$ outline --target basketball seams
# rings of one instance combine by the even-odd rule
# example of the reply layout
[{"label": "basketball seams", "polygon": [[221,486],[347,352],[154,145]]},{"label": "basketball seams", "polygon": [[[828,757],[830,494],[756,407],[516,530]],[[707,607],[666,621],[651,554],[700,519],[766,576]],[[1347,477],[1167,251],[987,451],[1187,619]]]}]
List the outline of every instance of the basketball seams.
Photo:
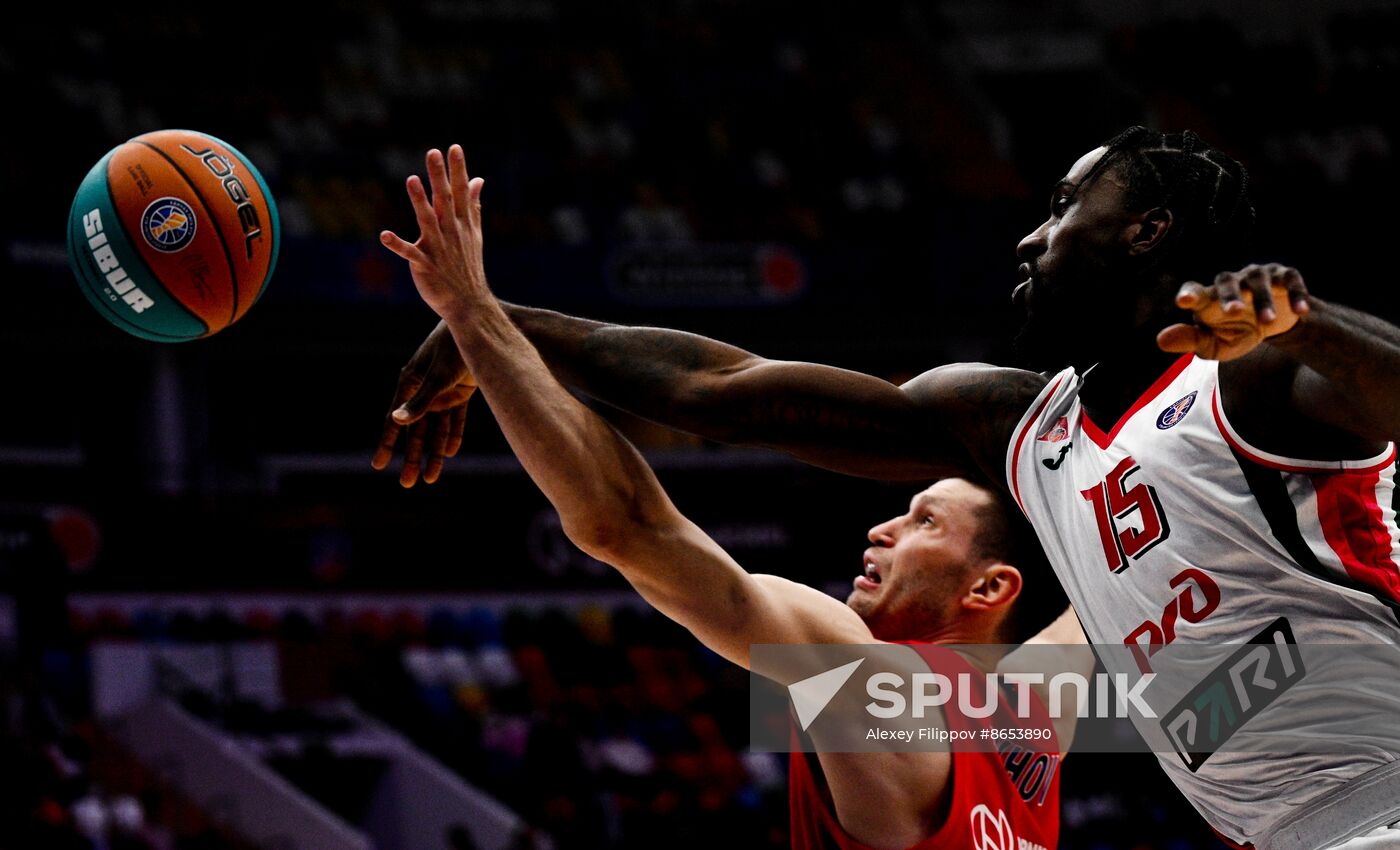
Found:
[{"label": "basketball seams", "polygon": [[[183,147],[190,142],[179,137],[190,136],[211,148],[220,148],[219,155],[235,164],[242,166],[253,182],[243,181],[248,194],[248,202],[257,209],[260,194],[262,208],[257,213],[271,234],[271,249],[261,273],[255,281],[251,275],[251,270],[257,267],[255,261],[249,256],[249,276],[240,278],[234,283],[238,288],[238,304],[233,321],[239,321],[260,299],[266,290],[275,270],[280,251],[281,227],[276,201],[265,179],[250,159],[235,146],[218,137],[194,130],[174,128],[144,134],[138,139],[155,139],[163,144],[172,143]],[[244,292],[245,283],[250,292]]]},{"label": "basketball seams", "polygon": [[172,157],[159,147],[137,137],[129,143],[142,145],[154,151],[166,161],[186,183],[199,201],[218,238],[220,246],[228,263],[231,294],[231,308],[228,320],[223,327],[233,323],[238,318],[239,286],[239,276],[218,217],[193,180],[175,161]]},{"label": "basketball seams", "polygon": [[177,132],[188,132],[218,144],[243,164],[257,185],[261,194],[271,234],[271,250],[267,261],[267,265],[257,289],[247,301],[240,314],[236,315],[235,320],[239,319],[253,307],[265,292],[275,270],[280,251],[281,232],[279,211],[274,196],[262,174],[240,150],[222,139],[195,131],[186,130]]}]

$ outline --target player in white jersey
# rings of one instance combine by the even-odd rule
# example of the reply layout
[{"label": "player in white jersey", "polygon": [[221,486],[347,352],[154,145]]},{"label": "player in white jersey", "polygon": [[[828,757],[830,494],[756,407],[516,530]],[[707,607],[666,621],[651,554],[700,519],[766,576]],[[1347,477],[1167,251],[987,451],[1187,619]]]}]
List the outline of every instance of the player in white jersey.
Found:
[{"label": "player in white jersey", "polygon": [[[1329,461],[1281,457],[1251,445],[1235,431],[1220,401],[1219,363],[1186,353],[1111,426],[1096,424],[1079,398],[1080,380],[1072,367],[1055,376],[1016,430],[1007,457],[1007,479],[1016,502],[1039,530],[1041,542],[1075,604],[1094,613],[1082,617],[1094,644],[1126,644],[1131,651],[1103,659],[1113,672],[1161,672],[1153,656],[1173,645],[1244,643],[1278,633],[1295,645],[1400,643],[1396,617],[1397,582],[1393,444],[1371,458]],[[1279,725],[1305,717],[1315,740],[1377,730],[1371,740],[1325,753],[1241,752],[1241,740],[1201,761],[1163,746],[1157,755],[1166,771],[1216,829],[1228,836],[1256,836],[1263,847],[1314,846],[1269,839],[1293,824],[1280,811],[1306,811],[1322,786],[1346,789],[1346,780],[1370,772],[1381,794],[1393,795],[1400,778],[1400,737],[1381,738],[1400,705],[1391,699],[1351,703],[1340,713],[1336,701],[1354,679],[1343,675],[1325,687],[1287,690],[1252,725]],[[1389,801],[1368,815],[1387,823],[1396,819]],[[1065,505],[1081,508],[1080,522],[1064,522]],[[1153,699],[1160,715],[1181,696]],[[1161,728],[1150,720],[1141,729],[1149,736]]]},{"label": "player in white jersey", "polygon": [[[1029,316],[1020,340],[1045,373],[964,363],[935,369],[902,386],[818,364],[769,361],[724,344],[676,331],[608,325],[522,307],[510,314],[562,380],[610,404],[717,440],[778,448],[823,467],[865,476],[904,480],[962,476],[999,486],[1028,516],[1095,643],[1127,645],[1130,659],[1151,666],[1179,647],[1240,643],[1285,632],[1296,641],[1400,644],[1397,534],[1392,501],[1394,444],[1400,429],[1400,328],[1310,295],[1298,271],[1278,265],[1237,267],[1253,218],[1243,168],[1190,133],[1166,135],[1133,128],[1082,157],[1054,189],[1049,218],[1018,246],[1024,280],[1014,294]],[[1239,751],[1160,756],[1171,778],[1225,839],[1269,850],[1396,846],[1400,816],[1400,741],[1378,740],[1344,753],[1273,754],[1263,770],[1259,756]],[[461,408],[472,386],[449,335],[439,326],[405,368],[374,464],[386,465],[402,427],[409,426],[402,483],[434,479],[460,440]],[[1400,704],[1337,698],[1338,721],[1400,714]],[[1245,722],[1238,735],[1254,735],[1272,721],[1262,714]],[[1289,698],[1317,703],[1333,697],[1301,686]]]}]

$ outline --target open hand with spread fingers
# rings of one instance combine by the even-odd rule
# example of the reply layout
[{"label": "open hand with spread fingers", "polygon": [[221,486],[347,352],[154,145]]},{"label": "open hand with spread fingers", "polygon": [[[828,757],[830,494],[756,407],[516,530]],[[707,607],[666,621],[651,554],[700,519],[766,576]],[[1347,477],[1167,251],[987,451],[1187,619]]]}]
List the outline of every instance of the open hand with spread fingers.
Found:
[{"label": "open hand with spread fingers", "polygon": [[1193,353],[1202,358],[1226,361],[1244,356],[1268,338],[1287,332],[1310,311],[1308,291],[1297,269],[1279,264],[1247,266],[1239,271],[1220,273],[1210,287],[1191,281],[1182,285],[1176,296],[1175,305],[1193,313],[1193,323],[1174,324],[1162,330],[1157,337],[1159,347],[1167,352]]},{"label": "open hand with spread fingers", "polygon": [[460,146],[452,145],[447,158],[437,149],[430,150],[425,160],[432,193],[431,201],[420,178],[415,174],[407,179],[407,189],[420,231],[418,241],[410,243],[389,230],[381,232],[381,243],[409,263],[412,278],[424,302],[444,319],[470,314],[473,301],[490,296],[482,260],[482,244],[480,195],[483,183],[482,178],[468,178],[464,154]]}]

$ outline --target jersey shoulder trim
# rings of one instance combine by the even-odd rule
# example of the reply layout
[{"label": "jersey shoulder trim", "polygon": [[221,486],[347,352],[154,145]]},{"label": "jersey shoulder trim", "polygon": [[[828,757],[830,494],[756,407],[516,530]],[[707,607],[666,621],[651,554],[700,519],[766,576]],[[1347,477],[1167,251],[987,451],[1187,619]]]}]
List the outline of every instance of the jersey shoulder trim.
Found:
[{"label": "jersey shoulder trim", "polygon": [[1393,465],[1396,460],[1396,445],[1390,442],[1382,452],[1370,458],[1351,460],[1318,460],[1291,458],[1267,452],[1251,445],[1236,432],[1225,414],[1217,386],[1212,393],[1211,405],[1215,423],[1226,442],[1243,457],[1259,465],[1293,473],[1345,472],[1352,473],[1374,473]]},{"label": "jersey shoulder trim", "polygon": [[1055,396],[1063,383],[1073,375],[1073,368],[1068,368],[1063,371],[1043,389],[1016,427],[1013,438],[1008,447],[1007,462],[1007,482],[1014,499],[1024,515],[1030,517],[1021,498],[1019,487],[1019,457],[1022,446],[1028,434],[1039,420],[1046,407]]},{"label": "jersey shoulder trim", "polygon": [[1107,450],[1121,430],[1134,415],[1151,402],[1169,386],[1194,359],[1194,354],[1187,353],[1178,358],[1120,417],[1109,432],[1105,433],[1090,419],[1086,411],[1082,420],[1082,430],[1099,448]]}]

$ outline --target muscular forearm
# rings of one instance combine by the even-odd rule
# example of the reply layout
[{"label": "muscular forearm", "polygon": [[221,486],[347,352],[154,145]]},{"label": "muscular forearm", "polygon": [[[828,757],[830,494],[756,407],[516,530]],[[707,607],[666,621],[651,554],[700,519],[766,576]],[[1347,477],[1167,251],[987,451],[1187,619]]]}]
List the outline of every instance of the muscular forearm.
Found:
[{"label": "muscular forearm", "polygon": [[878,378],[818,364],[766,360],[733,346],[690,333],[658,328],[609,325],[541,310],[507,305],[508,314],[536,347],[559,380],[601,401],[662,424],[724,443],[779,449],[815,465],[850,474],[887,479],[917,479],[964,472],[968,465],[953,440],[939,440],[940,427],[900,389]]},{"label": "muscular forearm", "polygon": [[447,325],[516,455],[556,509],[567,535],[587,553],[615,567],[655,608],[686,627],[726,657],[745,665],[758,590],[752,579],[709,538],[677,512],[647,464],[634,447],[599,416],[579,402],[550,373],[539,354],[495,303],[480,303]]},{"label": "muscular forearm", "polygon": [[[1295,395],[1301,407],[1319,399],[1323,402],[1319,417],[1362,436],[1391,440],[1400,438],[1400,329],[1373,316],[1336,304],[1324,302],[1313,297],[1311,312],[1291,330],[1268,341],[1306,368],[1295,383]],[[1320,392],[1319,382],[1327,382],[1326,392]]]},{"label": "muscular forearm", "polygon": [[493,411],[515,455],[556,508],[569,535],[593,542],[610,534],[602,523],[618,516],[642,523],[653,513],[669,505],[644,460],[615,430],[566,391],[550,373],[541,357],[496,303],[489,298],[476,301],[457,318],[446,324]]},{"label": "muscular forearm", "polygon": [[511,319],[536,347],[553,373],[563,382],[596,399],[654,421],[714,439],[735,441],[737,423],[723,405],[698,403],[706,394],[706,388],[714,379],[757,359],[742,349],[690,333],[662,328],[622,326],[569,316],[547,310],[503,304]]}]

